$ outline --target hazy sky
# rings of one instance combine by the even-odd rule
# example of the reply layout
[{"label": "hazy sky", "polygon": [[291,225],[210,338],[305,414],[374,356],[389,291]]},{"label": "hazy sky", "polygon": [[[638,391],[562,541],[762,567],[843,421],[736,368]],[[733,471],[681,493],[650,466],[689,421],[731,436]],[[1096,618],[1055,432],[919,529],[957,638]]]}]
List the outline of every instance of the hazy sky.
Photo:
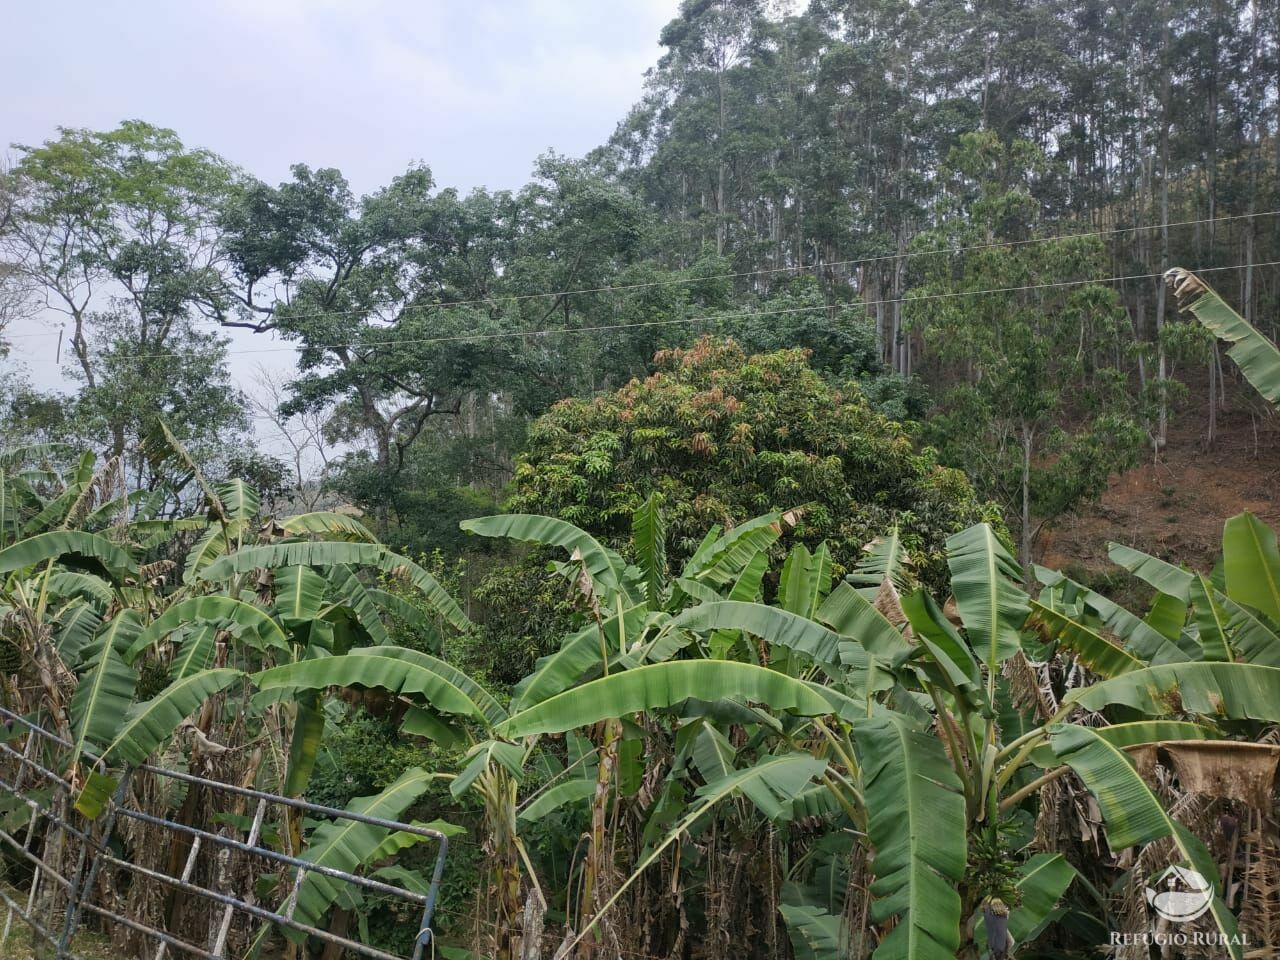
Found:
[{"label": "hazy sky", "polygon": [[[604,140],[641,92],[644,72],[659,57],[658,32],[677,12],[676,0],[136,0],[80,0],[58,3],[7,3],[0,71],[0,142],[34,144],[56,135],[58,125],[106,129],[132,117],[175,129],[187,144],[211,149],[270,183],[286,178],[291,163],[338,167],[359,193],[374,190],[415,161],[427,162],[440,186],[515,188],[526,182],[535,157],[550,149],[576,157]],[[56,337],[16,336],[12,355],[36,382],[51,387],[59,378],[53,355]],[[286,367],[289,355],[233,355],[232,370],[246,387],[259,361]],[[237,332],[231,350],[271,346],[264,338]],[[49,331],[47,317],[11,330],[15,334]]]}]

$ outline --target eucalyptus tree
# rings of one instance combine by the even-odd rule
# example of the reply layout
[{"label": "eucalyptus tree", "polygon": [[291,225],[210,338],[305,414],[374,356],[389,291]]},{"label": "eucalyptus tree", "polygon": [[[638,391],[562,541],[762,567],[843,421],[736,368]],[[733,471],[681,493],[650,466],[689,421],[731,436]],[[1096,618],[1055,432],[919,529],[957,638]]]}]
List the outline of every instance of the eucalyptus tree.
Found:
[{"label": "eucalyptus tree", "polygon": [[[1040,527],[1104,491],[1108,474],[1133,464],[1141,453],[1141,401],[1130,385],[1130,352],[1125,345],[1124,312],[1114,291],[1090,282],[1106,267],[1105,250],[1095,238],[1062,238],[1043,243],[1021,244],[1040,216],[1034,194],[1051,168],[1041,150],[1025,140],[1006,144],[990,132],[963,136],[950,154],[944,176],[949,192],[940,204],[938,229],[920,237],[920,251],[941,251],[912,262],[916,278],[904,307],[908,323],[920,332],[926,349],[922,363],[934,356],[954,370],[957,383],[942,396],[926,431],[948,462],[966,466],[981,492],[998,501],[1007,516],[1017,518],[1020,563],[1028,570],[1034,542]],[[955,257],[947,251],[956,246],[977,248]]]}]

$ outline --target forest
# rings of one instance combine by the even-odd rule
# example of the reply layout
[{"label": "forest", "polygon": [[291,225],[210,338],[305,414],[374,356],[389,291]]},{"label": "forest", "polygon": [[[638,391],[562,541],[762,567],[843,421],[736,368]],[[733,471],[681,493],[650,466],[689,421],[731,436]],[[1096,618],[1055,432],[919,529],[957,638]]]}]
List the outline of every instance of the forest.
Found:
[{"label": "forest", "polygon": [[[15,144],[0,177],[0,906],[35,956],[333,959],[359,955],[470,960],[757,960],[1270,957],[1280,948],[1280,547],[1280,5],[1272,0],[809,0],[683,0],[636,104],[586,156],[541,155],[521,189],[457,191],[419,162],[364,196],[321,157],[301,157],[279,184],[144,118],[99,130],[55,126],[43,143]],[[9,353],[35,317],[54,331],[65,384],[39,383]],[[1188,464],[1214,480],[1211,539],[1197,541],[1169,478]],[[1156,895],[1171,866],[1203,881],[1200,913],[1171,921]],[[159,768],[296,801],[254,816],[243,794],[172,785]],[[1136,526],[1113,523],[1124,478],[1146,478]],[[232,893],[288,922],[202,900],[196,887]],[[410,825],[424,832],[325,818],[323,807]],[[432,900],[425,927],[389,888]],[[350,888],[287,857],[377,882]],[[210,842],[173,844],[163,822]],[[241,856],[258,844],[286,860]]]}]

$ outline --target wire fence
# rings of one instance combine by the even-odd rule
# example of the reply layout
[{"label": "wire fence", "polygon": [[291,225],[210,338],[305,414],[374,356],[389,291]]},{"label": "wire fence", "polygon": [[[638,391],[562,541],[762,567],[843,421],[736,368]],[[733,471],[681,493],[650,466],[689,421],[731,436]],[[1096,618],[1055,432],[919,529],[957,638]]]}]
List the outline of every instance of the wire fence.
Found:
[{"label": "wire fence", "polygon": [[[446,835],[428,827],[329,807],[149,764],[126,767],[102,813],[91,819],[75,809],[81,786],[56,771],[74,768],[75,744],[0,706],[0,716],[8,733],[0,742],[0,908],[6,913],[0,935],[1,956],[16,920],[29,926],[36,956],[80,960],[74,942],[90,916],[106,927],[133,934],[139,956],[154,960],[187,955],[216,960],[248,955],[273,937],[325,945],[326,956],[352,954],[383,960],[420,960],[433,945],[431,925],[449,847]],[[410,889],[310,858],[307,852],[291,850],[290,831],[273,825],[307,820],[336,822],[383,837],[399,832],[436,845],[432,876],[425,889]],[[314,910],[297,910],[308,897],[350,908],[367,896],[376,896],[421,919],[409,953],[398,953],[351,938],[342,922],[322,928]],[[180,805],[189,816],[147,811],[144,798],[198,791],[199,803]],[[245,816],[207,817],[210,809],[244,810]],[[203,901],[205,910],[189,909]]]}]

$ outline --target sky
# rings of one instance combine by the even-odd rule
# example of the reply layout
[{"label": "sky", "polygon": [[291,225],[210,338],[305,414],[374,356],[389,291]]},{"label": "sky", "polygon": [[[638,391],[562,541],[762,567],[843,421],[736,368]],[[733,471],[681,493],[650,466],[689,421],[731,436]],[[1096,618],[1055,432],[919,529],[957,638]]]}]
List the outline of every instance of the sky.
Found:
[{"label": "sky", "polygon": [[[550,150],[577,157],[604,141],[642,92],[643,74],[660,56],[659,31],[678,12],[677,0],[133,0],[76,0],[62,3],[6,5],[4,54],[0,61],[0,143],[37,144],[56,135],[57,126],[109,129],[128,118],[175,129],[187,145],[208,148],[269,183],[283,181],[293,163],[340,168],[357,193],[371,192],[417,161],[426,162],[441,187],[514,189],[526,182],[536,157]],[[50,388],[61,380],[47,314],[12,328],[12,358],[23,363],[31,381]],[[288,354],[233,354],[231,371],[239,384],[251,388],[257,365],[288,366]],[[231,351],[271,347],[263,337],[235,331]]]}]

